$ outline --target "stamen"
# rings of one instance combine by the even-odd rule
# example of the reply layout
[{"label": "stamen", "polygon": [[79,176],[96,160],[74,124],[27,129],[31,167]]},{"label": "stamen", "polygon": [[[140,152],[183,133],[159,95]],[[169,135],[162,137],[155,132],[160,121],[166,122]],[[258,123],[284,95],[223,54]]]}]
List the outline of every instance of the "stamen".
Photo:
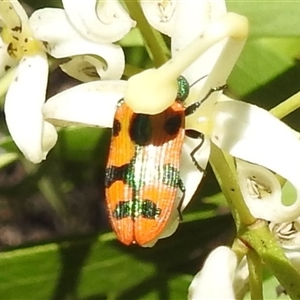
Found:
[{"label": "stamen", "polygon": [[174,10],[172,8],[172,1],[168,0],[163,0],[157,4],[161,15],[160,17],[161,17],[160,21],[165,23],[169,21],[171,18],[174,12]]},{"label": "stamen", "polygon": [[39,41],[34,38],[30,35],[27,35],[28,31],[27,29],[26,32],[22,31],[17,34],[10,29],[6,27],[7,28],[3,28],[1,35],[4,42],[8,44],[7,51],[7,52],[11,57],[16,59],[19,60],[25,55],[33,55],[36,53],[44,50],[44,45]]},{"label": "stamen", "polygon": [[278,239],[286,241],[293,240],[296,236],[298,233],[294,225],[294,222],[289,222],[287,223],[281,223],[279,224],[271,225],[271,229],[275,234]]},{"label": "stamen", "polygon": [[268,187],[262,183],[257,181],[258,180],[252,177],[253,178],[247,178],[247,185],[249,193],[250,194],[252,198],[262,199],[264,195],[262,194],[271,194],[272,192],[272,190]]}]

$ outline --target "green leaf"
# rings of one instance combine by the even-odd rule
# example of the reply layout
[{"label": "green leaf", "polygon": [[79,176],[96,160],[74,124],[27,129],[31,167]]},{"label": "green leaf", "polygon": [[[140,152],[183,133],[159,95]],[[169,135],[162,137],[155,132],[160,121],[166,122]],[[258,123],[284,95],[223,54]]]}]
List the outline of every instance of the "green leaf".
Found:
[{"label": "green leaf", "polygon": [[81,162],[85,162],[89,161],[95,157],[103,163],[104,165],[107,155],[108,148],[110,136],[110,130],[97,128],[85,127],[77,126],[73,127],[66,128],[60,132],[59,141],[59,146],[62,152],[62,157],[69,161],[71,160]]},{"label": "green leaf", "polygon": [[[237,95],[242,96],[246,95],[258,89],[263,85],[273,80],[294,66],[294,60],[278,50],[275,46],[278,40],[273,40],[274,45],[267,39],[255,39],[253,40],[249,40],[246,45],[239,60],[232,73],[229,80],[229,84]],[[270,94],[283,94],[281,86],[275,85],[270,90]],[[287,41],[288,44],[288,40],[281,40],[282,44]],[[299,53],[300,51],[300,43],[299,45]],[[290,83],[289,81],[287,87]]]},{"label": "green leaf", "polygon": [[251,37],[267,37],[300,36],[299,16],[300,14],[300,1],[298,0],[291,1],[281,0],[278,1],[270,0],[259,1],[255,0],[249,0],[245,2],[244,0],[226,0],[228,10],[244,15],[249,19],[251,33]]},{"label": "green leaf", "polygon": [[38,9],[46,7],[56,7],[61,8],[62,6],[62,4],[60,0],[51,0],[41,1],[31,0],[27,0],[23,2],[25,2],[33,8],[36,9]]},{"label": "green leaf", "polygon": [[0,253],[0,267],[3,273],[0,283],[0,293],[2,299],[32,299],[33,295],[35,299],[160,299],[185,299],[187,295],[187,290],[192,277],[189,272],[194,274],[198,271],[201,261],[207,254],[208,249],[203,252],[202,248],[205,243],[213,238],[217,238],[222,233],[224,228],[231,228],[232,220],[227,216],[200,221],[183,223],[179,229],[172,237],[159,241],[154,248],[143,248],[135,246],[127,247],[116,241],[112,233],[103,234],[99,236],[77,236],[60,242],[34,246]]},{"label": "green leaf", "polygon": [[144,42],[141,34],[138,28],[133,28],[123,39],[118,42],[119,45],[123,47],[140,47],[144,46]]},{"label": "green leaf", "polygon": [[8,152],[19,152],[18,148],[17,147],[10,136],[7,136],[3,138],[2,137],[0,143],[0,147],[4,149]]}]

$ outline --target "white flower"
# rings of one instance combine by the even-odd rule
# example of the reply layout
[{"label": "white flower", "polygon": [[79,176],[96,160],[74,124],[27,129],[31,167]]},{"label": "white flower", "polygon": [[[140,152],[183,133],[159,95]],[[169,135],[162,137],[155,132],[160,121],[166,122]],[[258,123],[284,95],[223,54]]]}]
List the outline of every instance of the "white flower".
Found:
[{"label": "white flower", "polygon": [[69,22],[63,9],[44,9],[36,11],[28,20],[26,13],[18,1],[0,1],[0,13],[3,29],[1,34],[2,38],[0,73],[1,76],[11,67],[18,65],[14,79],[7,92],[5,103],[5,112],[6,120],[11,136],[26,158],[35,163],[39,162],[45,158],[49,150],[55,145],[57,138],[55,127],[51,124],[44,121],[41,108],[44,102],[48,76],[48,68],[47,53],[56,58],[72,57],[72,60],[62,65],[62,69],[73,77],[83,81],[88,81],[98,79],[119,79],[123,73],[125,63],[122,48],[112,44],[98,44],[88,40],[77,32]]},{"label": "white flower", "polygon": [[70,21],[80,34],[90,40],[99,43],[110,43],[115,42],[121,39],[129,32],[131,28],[135,26],[136,22],[131,19],[118,0],[104,0],[100,1],[94,0],[77,1],[67,0],[62,0],[63,6]]},{"label": "white flower", "polygon": [[[18,1],[0,1],[0,7],[1,25],[2,29],[1,38],[2,47],[1,60],[6,70],[14,66],[19,63],[14,79],[6,95],[5,108],[6,121],[10,132],[19,147],[28,158],[39,161],[45,154],[55,143],[57,139],[54,128],[50,123],[45,126],[41,112],[42,102],[35,96],[45,98],[45,92],[48,74],[48,68],[46,55],[43,48],[43,44],[33,38],[26,13]],[[42,140],[42,131],[45,131],[46,140]],[[34,127],[35,124],[39,124],[38,128]],[[26,150],[30,144],[30,151]],[[1,75],[5,74],[1,69]],[[32,111],[34,112],[31,116]]]},{"label": "white flower", "polygon": [[226,299],[236,299],[238,294],[244,287],[248,279],[248,268],[245,260],[238,264],[237,258],[234,252],[229,247],[220,246],[211,252],[206,260],[202,269],[194,278],[189,288],[188,300],[213,299],[217,300]]},{"label": "white flower", "polygon": [[[136,112],[155,114],[167,108],[175,99],[177,92],[177,84],[176,79],[182,72],[191,84],[206,74],[207,76],[191,88],[190,95],[187,100],[187,106],[202,99],[212,87],[220,86],[224,84],[243,46],[248,31],[247,22],[243,17],[230,13],[214,19],[206,18],[200,29],[206,28],[202,34],[197,28],[193,28],[193,33],[190,37],[191,43],[186,47],[180,41],[176,34],[176,30],[172,31],[173,25],[184,29],[187,23],[180,23],[181,17],[185,18],[186,11],[200,5],[209,16],[217,16],[225,6],[223,1],[175,1],[170,3],[171,16],[167,18],[157,19],[162,22],[167,21],[172,22],[163,30],[172,36],[173,53],[174,57],[159,69],[146,71],[130,78],[128,82],[122,81],[104,81],[85,84],[66,91],[51,98],[44,106],[44,115],[46,120],[57,125],[65,125],[79,123],[103,127],[111,127],[117,101],[124,97],[126,103]],[[281,207],[290,214],[276,212],[271,219],[289,219],[299,214],[300,210],[299,184],[296,180],[300,175],[300,145],[299,141],[291,129],[264,110],[249,104],[232,100],[218,93],[212,93],[195,113],[186,118],[186,128],[199,131],[205,133],[205,140],[200,150],[195,153],[195,158],[202,168],[206,167],[209,157],[211,141],[235,157],[259,164],[283,176],[292,183],[297,191],[297,198],[293,206],[293,212],[283,205]],[[182,210],[189,202],[203,176],[192,162],[190,154],[199,144],[198,140],[186,138],[183,148],[181,163],[181,175],[186,188],[185,197],[181,207]],[[178,214],[175,210],[166,230],[159,238],[170,236],[178,226]],[[165,14],[168,8],[160,5],[156,7],[159,14]],[[268,220],[271,214],[262,212],[259,216]],[[189,24],[194,24],[192,16],[198,17],[192,13]],[[280,157],[287,157],[287,162],[278,158]],[[225,45],[223,39],[230,36]]]},{"label": "white flower", "polygon": [[[277,120],[274,116],[255,106],[248,106],[244,103],[240,102],[232,102],[230,107],[222,113],[218,115],[218,126],[230,131],[231,129],[236,136],[234,142],[218,140],[219,145],[228,151],[235,157],[239,157],[247,161],[236,160],[237,171],[242,193],[247,204],[251,212],[255,217],[267,220],[275,223],[290,222],[299,217],[300,213],[299,181],[300,159],[298,152],[300,149],[298,134],[290,128]],[[294,188],[296,195],[289,195],[289,201],[283,201],[282,189],[276,174],[287,180],[286,186],[290,185]],[[241,117],[238,129],[236,124],[231,122],[231,117],[225,113],[230,109],[232,114],[239,112]],[[254,125],[250,127],[247,125],[250,121]],[[243,152],[243,156],[237,155],[237,152]],[[256,144],[262,146],[261,148],[253,146]]]}]

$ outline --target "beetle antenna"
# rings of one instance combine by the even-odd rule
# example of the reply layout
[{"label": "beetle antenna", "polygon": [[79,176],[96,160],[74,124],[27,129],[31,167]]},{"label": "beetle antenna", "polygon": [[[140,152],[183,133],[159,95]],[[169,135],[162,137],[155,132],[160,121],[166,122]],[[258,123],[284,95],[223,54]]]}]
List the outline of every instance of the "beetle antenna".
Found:
[{"label": "beetle antenna", "polygon": [[209,75],[205,75],[201,77],[194,82],[190,85],[190,88],[197,84],[199,82],[203,79]]},{"label": "beetle antenna", "polygon": [[217,91],[219,91],[224,90],[227,86],[225,83],[224,85],[216,87],[211,88],[205,96],[205,97],[201,99],[201,100],[194,103],[193,103],[185,109],[185,116],[187,116],[195,112],[201,105],[206,99],[208,99],[211,94]]}]

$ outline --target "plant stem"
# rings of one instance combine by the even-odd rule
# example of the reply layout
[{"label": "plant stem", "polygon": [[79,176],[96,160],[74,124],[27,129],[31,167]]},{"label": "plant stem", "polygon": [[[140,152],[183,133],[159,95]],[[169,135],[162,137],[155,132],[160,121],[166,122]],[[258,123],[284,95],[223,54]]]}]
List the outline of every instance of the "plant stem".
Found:
[{"label": "plant stem", "polygon": [[273,235],[270,231],[268,227],[268,223],[263,220],[258,220],[252,225],[244,228],[245,232],[239,232],[240,234],[239,238],[247,245],[251,248],[256,251],[257,255],[259,255],[262,260],[272,272],[276,277],[282,286],[284,287],[291,299],[300,299],[300,275],[285,255],[281,247],[275,239]]},{"label": "plant stem", "polygon": [[249,272],[249,281],[251,297],[252,300],[263,299],[262,282],[262,267],[261,260],[259,256],[255,251],[251,250],[248,252],[247,259],[248,266]]},{"label": "plant stem", "polygon": [[168,50],[160,33],[153,29],[149,24],[143,13],[143,12],[137,0],[125,0],[126,5],[133,19],[137,21],[137,26],[138,26],[147,45],[151,53],[153,59],[154,65],[156,68],[164,64],[169,58],[167,54],[169,54],[169,50]]},{"label": "plant stem", "polygon": [[248,254],[249,250],[249,249],[240,239],[236,238],[232,244],[231,248],[235,253],[237,257],[238,261],[238,263],[240,263],[244,257]]},{"label": "plant stem", "polygon": [[286,116],[294,111],[300,107],[300,91],[289,98],[272,109],[270,111],[273,115],[280,119],[284,118]]},{"label": "plant stem", "polygon": [[210,163],[224,195],[227,200],[237,226],[239,229],[239,225],[249,226],[255,222],[255,218],[251,214],[247,206],[244,201],[236,176],[233,172],[225,158],[224,154],[218,147],[211,143],[211,148]]}]

